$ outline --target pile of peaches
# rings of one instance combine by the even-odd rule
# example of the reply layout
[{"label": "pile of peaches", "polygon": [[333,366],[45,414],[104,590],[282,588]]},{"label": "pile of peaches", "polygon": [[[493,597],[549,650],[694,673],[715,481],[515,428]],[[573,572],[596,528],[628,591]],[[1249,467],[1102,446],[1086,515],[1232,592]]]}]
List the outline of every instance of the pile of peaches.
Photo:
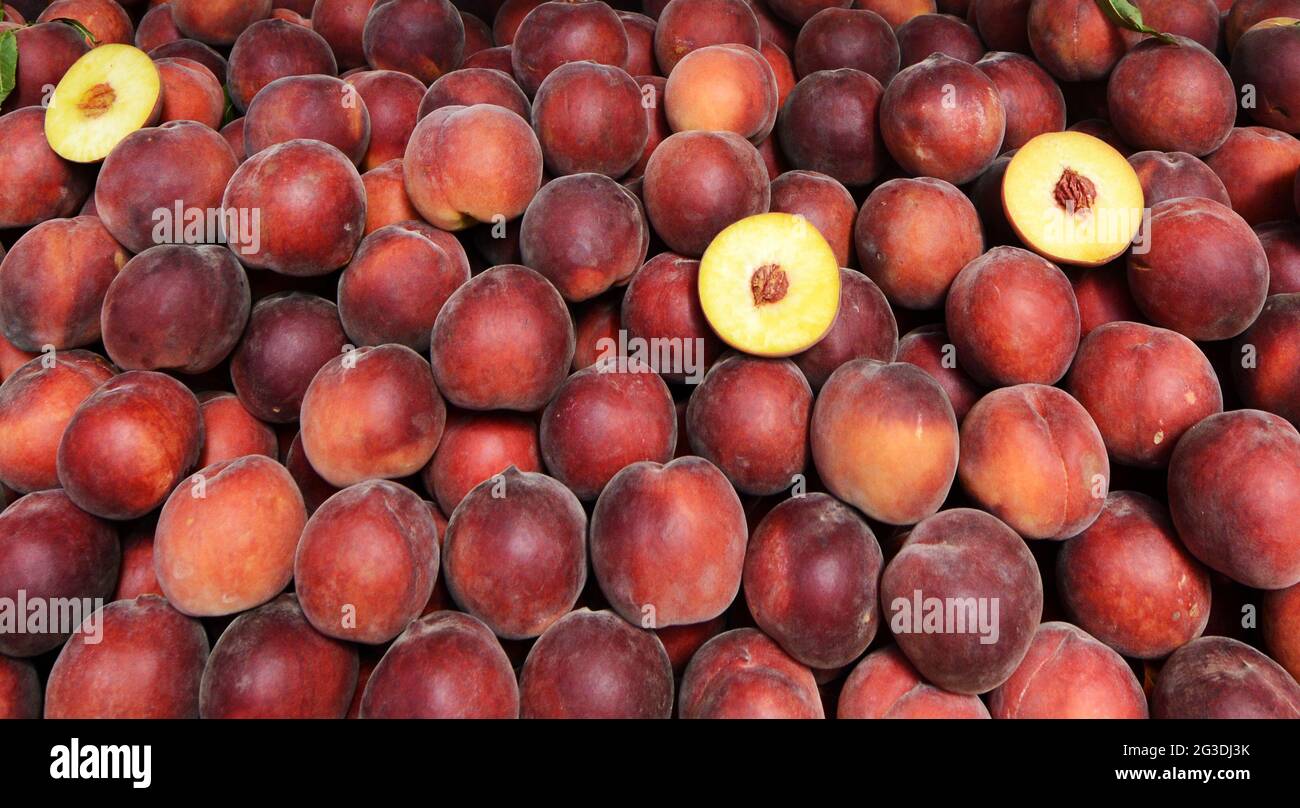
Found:
[{"label": "pile of peaches", "polygon": [[0,717],[1300,717],[1300,0],[327,0],[7,0],[0,36]]}]

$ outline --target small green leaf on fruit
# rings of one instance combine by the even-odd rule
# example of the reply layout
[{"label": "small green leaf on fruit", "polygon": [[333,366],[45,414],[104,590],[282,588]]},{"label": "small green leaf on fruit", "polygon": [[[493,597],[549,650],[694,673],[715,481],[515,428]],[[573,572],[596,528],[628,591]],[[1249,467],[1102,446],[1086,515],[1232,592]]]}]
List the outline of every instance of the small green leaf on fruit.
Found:
[{"label": "small green leaf on fruit", "polygon": [[16,85],[16,76],[18,53],[17,40],[13,30],[0,32],[0,103],[4,102],[13,91]]},{"label": "small green leaf on fruit", "polygon": [[1152,28],[1144,23],[1140,9],[1129,0],[1096,0],[1098,6],[1109,19],[1117,25],[1125,29],[1157,37],[1161,41],[1171,44],[1177,44],[1177,40],[1171,35]]},{"label": "small green leaf on fruit", "polygon": [[54,22],[62,22],[74,28],[86,41],[91,48],[97,47],[99,43],[91,31],[80,22],[71,18],[57,18]]}]

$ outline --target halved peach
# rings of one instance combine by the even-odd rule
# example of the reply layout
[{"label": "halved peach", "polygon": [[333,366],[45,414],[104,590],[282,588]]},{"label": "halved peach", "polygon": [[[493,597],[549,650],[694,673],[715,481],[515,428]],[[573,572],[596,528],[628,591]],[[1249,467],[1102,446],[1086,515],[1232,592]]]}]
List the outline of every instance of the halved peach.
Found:
[{"label": "halved peach", "polygon": [[129,45],[106,44],[89,51],[74,63],[59,82],[51,98],[45,120],[46,137],[52,149],[65,159],[83,164],[103,160],[121,140],[134,131],[154,124],[159,118],[162,108],[162,84],[158,68],[146,53]]},{"label": "halved peach", "polygon": [[1084,133],[1065,131],[1038,135],[1022,146],[1008,164],[1002,186],[1002,201],[1009,222],[1026,245],[1043,256],[1057,262],[1083,266],[1098,266],[1114,259],[1126,250],[1142,223],[1144,202],[1141,184],[1133,168],[1120,152],[1100,139]]},{"label": "halved peach", "polygon": [[701,259],[699,274],[699,293],[704,314],[717,335],[732,347],[757,356],[782,357],[802,352],[820,341],[833,325],[840,306],[840,271],[833,250],[814,225],[799,214],[769,213],[747,217],[727,227],[714,238]]}]

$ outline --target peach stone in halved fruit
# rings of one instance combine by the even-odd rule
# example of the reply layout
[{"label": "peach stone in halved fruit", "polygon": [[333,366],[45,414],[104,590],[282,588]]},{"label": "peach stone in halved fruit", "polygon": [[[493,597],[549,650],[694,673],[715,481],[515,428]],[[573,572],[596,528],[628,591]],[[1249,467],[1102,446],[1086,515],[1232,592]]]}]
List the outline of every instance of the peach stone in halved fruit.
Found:
[{"label": "peach stone in halved fruit", "polygon": [[720,338],[736,349],[759,356],[784,357],[804,351],[823,338],[837,318],[840,298],[840,271],[833,250],[815,227],[802,216],[783,213],[752,215],[729,226],[715,237],[700,260],[699,293],[704,315]]},{"label": "peach stone in halved fruit", "polygon": [[1079,132],[1057,132],[1035,136],[1019,150],[1008,164],[1002,187],[1002,200],[1009,222],[1027,246],[1052,261],[1083,266],[1097,266],[1113,260],[1127,249],[1142,224],[1144,203],[1142,188],[1133,168],[1118,151],[1098,138]]},{"label": "peach stone in halved fruit", "polygon": [[89,51],[71,66],[55,88],[45,118],[45,133],[51,148],[62,157],[73,162],[90,163],[103,160],[121,140],[131,133],[156,122],[161,114],[162,87],[159,73],[153,61],[143,51],[127,45],[106,44]]}]

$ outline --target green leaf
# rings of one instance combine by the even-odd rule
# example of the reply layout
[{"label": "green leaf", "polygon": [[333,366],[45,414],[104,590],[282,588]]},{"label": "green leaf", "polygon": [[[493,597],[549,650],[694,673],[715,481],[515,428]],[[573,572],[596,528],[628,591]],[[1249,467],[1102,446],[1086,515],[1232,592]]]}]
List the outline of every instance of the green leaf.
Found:
[{"label": "green leaf", "polygon": [[228,86],[223,86],[223,94],[224,100],[222,122],[223,127],[236,119],[238,115],[233,103]]},{"label": "green leaf", "polygon": [[1177,40],[1169,34],[1161,32],[1146,25],[1143,20],[1141,12],[1130,0],[1096,0],[1098,6],[1109,19],[1117,25],[1125,29],[1154,36],[1164,42],[1171,44],[1177,44]]},{"label": "green leaf", "polygon": [[16,85],[16,75],[18,55],[17,40],[13,30],[0,33],[0,103],[4,102],[13,91]]},{"label": "green leaf", "polygon": [[91,48],[97,47],[99,43],[93,34],[80,22],[71,18],[58,18],[52,21],[64,23],[74,28],[86,41]]}]

